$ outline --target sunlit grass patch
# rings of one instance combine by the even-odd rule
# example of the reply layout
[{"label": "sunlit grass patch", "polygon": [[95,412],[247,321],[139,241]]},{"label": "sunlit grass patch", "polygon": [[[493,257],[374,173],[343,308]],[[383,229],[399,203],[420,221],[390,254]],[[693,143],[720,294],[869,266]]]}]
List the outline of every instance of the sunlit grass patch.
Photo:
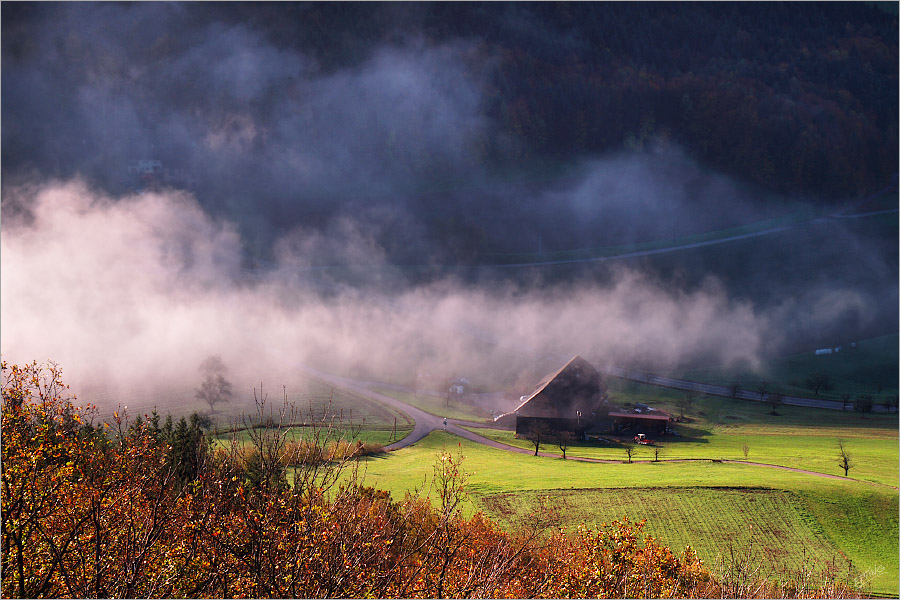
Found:
[{"label": "sunlit grass patch", "polygon": [[582,523],[594,527],[626,515],[632,519],[646,519],[645,532],[677,551],[691,545],[709,568],[715,565],[717,558],[732,551],[751,554],[751,560],[765,572],[802,569],[804,560],[820,566],[835,560],[847,572],[847,561],[814,519],[805,518],[805,508],[801,499],[791,492],[761,488],[664,487],[660,488],[617,488],[494,494],[479,497],[479,503],[488,515],[510,526],[520,523],[540,506],[547,507],[554,526],[572,530]]},{"label": "sunlit grass patch", "polygon": [[[442,451],[460,452],[466,457],[462,466],[469,474],[470,512],[483,508],[479,499],[495,494],[523,495],[527,497],[543,492],[570,493],[574,490],[606,488],[629,489],[638,495],[645,489],[658,489],[664,495],[666,489],[731,488],[790,492],[790,506],[807,524],[795,526],[817,532],[852,560],[859,570],[881,571],[870,589],[897,593],[896,576],[883,573],[897,573],[898,495],[897,489],[865,482],[832,479],[766,467],[708,461],[619,463],[590,463],[525,455],[490,448],[441,432],[435,432],[409,448],[364,460],[365,483],[390,491],[395,498],[402,498],[407,491],[426,489],[435,457]],[[736,508],[730,516],[741,515]],[[694,546],[702,541],[698,539],[690,542]],[[641,519],[640,514],[628,515]]]}]

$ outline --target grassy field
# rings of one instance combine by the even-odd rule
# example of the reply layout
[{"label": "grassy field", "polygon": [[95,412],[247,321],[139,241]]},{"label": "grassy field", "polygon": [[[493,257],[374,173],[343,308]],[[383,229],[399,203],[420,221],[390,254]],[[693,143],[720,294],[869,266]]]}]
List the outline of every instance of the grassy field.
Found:
[{"label": "grassy field", "polygon": [[[650,446],[638,446],[631,459],[638,462],[653,461],[655,447],[660,449],[658,458],[659,462],[690,459],[731,460],[745,460],[742,445],[748,444],[747,462],[769,464],[833,475],[843,475],[843,470],[838,468],[838,451],[835,439],[825,437],[792,435],[788,444],[782,435],[718,435],[709,437],[706,443],[676,438]],[[863,439],[846,437],[844,441],[845,448],[852,458],[853,464],[848,474],[851,478],[894,487],[898,486],[898,472],[885,470],[885,465],[898,463],[898,447],[896,439]],[[607,443],[594,443],[588,442],[570,446],[567,450],[567,456],[623,461],[628,460],[623,447],[613,440]],[[529,441],[515,438],[512,431],[475,428],[471,429],[480,435],[509,445],[532,450],[533,446]],[[552,444],[542,444],[541,452],[560,454],[559,448]]]},{"label": "grassy field", "polygon": [[[330,420],[346,429],[361,427],[368,429],[385,430],[411,428],[415,422],[404,413],[349,391],[338,388],[319,380],[300,375],[281,377],[271,377],[265,381],[282,381],[286,383],[275,386],[267,383],[261,387],[260,380],[234,378],[232,382],[233,396],[230,401],[216,405],[216,411],[211,416],[218,429],[224,429],[242,424],[245,419],[258,417],[253,395],[266,397],[266,416],[272,413],[277,422],[277,414],[285,399],[293,408],[293,414],[287,415],[287,422],[301,422]],[[197,412],[203,414],[210,414],[209,405],[196,399],[194,388],[174,387],[155,391],[155,397],[148,390],[146,398],[133,396],[123,403],[128,405],[128,412],[132,417],[149,413],[155,408],[163,417],[169,413],[175,419]],[[90,402],[101,402],[108,406],[116,406],[105,397],[114,395],[114,389],[81,396]]]},{"label": "grassy field", "polygon": [[[689,459],[720,459],[745,460],[838,475],[844,475],[838,464],[837,440],[841,439],[852,458],[851,478],[893,486],[900,485],[898,433],[898,414],[866,414],[789,406],[778,407],[778,415],[772,415],[770,406],[749,401],[710,396],[697,398],[685,414],[689,421],[672,426],[679,436],[664,436],[656,440],[660,460]],[[610,397],[615,404],[627,406],[639,401],[679,415],[679,409],[675,403],[682,395],[681,391],[663,389],[631,381],[612,379],[610,383]],[[567,456],[615,460],[626,460],[625,452],[616,437],[606,436],[605,440],[574,444],[567,449]],[[518,439],[509,430],[471,429],[482,436],[517,447],[532,449],[530,441]],[[631,459],[640,461],[653,460],[655,447],[639,445]],[[559,449],[551,444],[542,445],[542,451],[559,453]],[[745,444],[749,450],[744,458]]]},{"label": "grassy field", "polygon": [[[546,492],[576,496],[614,488],[620,495],[631,491],[638,495],[649,489],[673,489],[686,499],[680,502],[698,504],[696,498],[707,498],[703,513],[696,517],[712,530],[723,524],[741,521],[740,505],[739,494],[695,496],[681,490],[734,488],[756,494],[757,501],[768,489],[785,493],[767,497],[768,507],[777,507],[777,513],[770,512],[769,520],[773,524],[765,535],[774,540],[776,530],[790,536],[802,536],[821,558],[829,553],[827,541],[852,561],[858,573],[876,572],[871,590],[897,593],[898,492],[895,488],[858,481],[838,480],[758,466],[709,462],[650,462],[627,464],[595,464],[550,458],[532,457],[492,449],[437,431],[408,448],[383,456],[369,458],[365,464],[365,483],[390,491],[397,498],[414,489],[427,489],[435,460],[441,451],[461,452],[465,457],[464,468],[469,473],[470,511],[483,510],[492,517],[509,520],[510,515],[492,509],[490,497],[500,494],[521,496],[525,502]],[[636,501],[621,506],[621,513],[637,519],[651,517],[648,501],[644,510],[630,510],[641,505]],[[802,548],[796,548],[790,563],[802,560]],[[882,466],[884,470],[897,472],[895,460]],[[589,507],[592,501],[572,499],[575,503]],[[679,536],[693,536],[692,530],[685,529]],[[707,543],[699,538],[691,542],[694,546]],[[773,525],[780,522],[790,523],[790,527]],[[613,506],[610,515],[620,511]]]},{"label": "grassy field", "polygon": [[[317,423],[318,427],[328,426],[334,430],[329,435],[329,439],[340,437],[354,441],[359,440],[387,445],[404,437],[413,430],[414,421],[402,412],[349,391],[334,387],[317,379],[308,379],[297,384],[287,394],[287,400],[295,406],[294,412],[286,416],[287,423]],[[234,437],[240,442],[249,441],[249,434],[245,429],[232,433],[226,430],[235,425],[242,426],[245,422],[235,415],[230,418],[218,418],[218,439],[224,441]],[[307,426],[292,427],[288,435],[291,440],[309,439],[315,429]],[[278,419],[277,410],[282,407],[283,395],[273,401],[270,395],[268,404],[273,410],[276,423]],[[241,416],[248,417],[249,410]],[[252,413],[249,417],[256,418]]]},{"label": "grassy field", "polygon": [[373,391],[389,396],[436,416],[463,420],[482,421],[491,417],[488,413],[476,407],[452,398],[448,401],[447,397],[439,397],[428,394],[414,394],[409,392],[373,387]]},{"label": "grassy field", "polygon": [[287,401],[295,407],[295,421],[324,420],[332,419],[336,422],[349,426],[379,429],[389,429],[394,427],[395,421],[398,428],[412,426],[414,421],[399,411],[354,393],[313,378],[298,379],[291,385],[269,391],[268,405],[274,410],[280,408],[286,393]]},{"label": "grassy field", "polygon": [[555,526],[571,529],[583,523],[591,527],[627,516],[646,519],[645,532],[672,548],[692,547],[711,570],[724,558],[729,558],[732,549],[754,561],[766,572],[800,571],[806,561],[817,569],[832,562],[840,566],[840,574],[846,574],[849,567],[839,548],[827,538],[821,526],[811,518],[803,501],[795,492],[762,488],[655,487],[638,489],[620,488],[499,494],[484,496],[478,499],[485,510],[506,525],[512,525],[526,518],[539,506],[552,507],[556,511],[549,515]]}]

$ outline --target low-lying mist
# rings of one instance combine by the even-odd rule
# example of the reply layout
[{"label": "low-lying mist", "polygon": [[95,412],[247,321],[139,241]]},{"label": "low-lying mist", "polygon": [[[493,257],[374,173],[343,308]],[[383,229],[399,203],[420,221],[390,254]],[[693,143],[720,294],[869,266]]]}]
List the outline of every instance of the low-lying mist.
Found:
[{"label": "low-lying mist", "polygon": [[[119,400],[163,384],[191,390],[200,378],[198,367],[209,356],[220,355],[232,378],[281,386],[304,364],[381,379],[466,377],[483,387],[503,390],[526,373],[546,373],[577,353],[594,362],[660,370],[689,364],[755,363],[790,344],[837,343],[871,330],[897,330],[897,230],[875,236],[839,220],[749,242],[651,256],[530,267],[557,252],[656,243],[800,213],[810,206],[756,190],[711,169],[679,145],[678,131],[634,130],[641,143],[603,151],[547,152],[519,126],[540,120],[527,98],[556,90],[501,90],[511,57],[501,40],[488,43],[475,32],[430,36],[423,7],[385,5],[368,16],[383,19],[383,37],[355,40],[311,19],[307,5],[131,3],[7,3],[3,4],[2,203],[0,302],[2,356],[11,362],[55,360],[76,389],[118,389]],[[152,160],[188,176],[178,192],[134,172],[137,160]],[[544,24],[519,21],[514,11],[492,17],[540,38]],[[564,57],[579,39],[556,36]],[[585,119],[609,123],[600,103]],[[345,23],[337,4],[331,17]]]},{"label": "low-lying mist", "polygon": [[[414,283],[384,260],[384,254],[362,224],[348,217],[329,236],[297,230],[274,242],[277,263],[265,268],[245,268],[242,240],[234,224],[206,214],[192,196],[174,191],[111,199],[76,180],[18,189],[7,201],[2,227],[2,339],[4,359],[14,362],[53,360],[61,366],[74,389],[104,385],[120,391],[119,403],[139,389],[160,385],[196,387],[200,362],[210,355],[220,355],[235,376],[278,386],[302,364],[383,379],[413,380],[421,372],[440,377],[465,376],[485,387],[502,387],[542,362],[550,367],[579,353],[599,365],[649,365],[658,370],[695,360],[756,363],[764,349],[779,345],[784,334],[783,307],[768,312],[731,296],[716,278],[706,278],[701,285],[680,287],[648,275],[635,268],[613,267],[603,282],[578,278],[549,285],[499,279],[488,285],[450,276]],[[343,284],[312,265],[310,256],[330,252],[336,264],[364,265],[382,274],[363,285]],[[805,313],[808,319],[851,306],[864,311],[866,299],[852,291],[836,290]]]}]

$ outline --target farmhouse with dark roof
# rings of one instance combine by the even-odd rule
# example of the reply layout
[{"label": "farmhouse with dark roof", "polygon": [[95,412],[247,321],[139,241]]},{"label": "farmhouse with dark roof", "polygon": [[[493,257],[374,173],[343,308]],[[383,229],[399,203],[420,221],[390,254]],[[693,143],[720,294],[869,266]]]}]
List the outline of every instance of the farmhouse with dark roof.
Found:
[{"label": "farmhouse with dark roof", "polygon": [[575,356],[560,369],[544,378],[530,395],[522,397],[522,402],[513,412],[516,418],[515,430],[517,435],[527,435],[532,428],[539,425],[550,432],[571,432],[579,439],[584,438],[584,432],[597,424],[608,413],[606,384],[596,368],[579,356]]}]

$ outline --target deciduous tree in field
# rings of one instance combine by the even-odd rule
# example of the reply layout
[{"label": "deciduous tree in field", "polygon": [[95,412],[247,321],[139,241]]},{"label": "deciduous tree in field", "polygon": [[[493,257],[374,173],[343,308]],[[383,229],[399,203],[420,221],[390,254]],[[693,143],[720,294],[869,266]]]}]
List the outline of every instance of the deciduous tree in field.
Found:
[{"label": "deciduous tree in field", "polygon": [[208,404],[211,414],[215,413],[217,405],[231,400],[233,395],[232,384],[225,378],[226,368],[220,356],[215,355],[207,358],[201,363],[200,368],[203,378],[200,385],[196,391],[196,398]]},{"label": "deciduous tree in field", "polygon": [[859,394],[854,403],[854,410],[864,414],[872,411],[873,405],[873,395],[869,394]]},{"label": "deciduous tree in field", "polygon": [[534,447],[534,456],[538,456],[540,445],[550,439],[552,433],[547,424],[541,421],[534,421],[528,425],[526,432],[523,437],[531,442]]},{"label": "deciduous tree in field", "polygon": [[820,373],[813,373],[806,378],[806,386],[817,395],[822,391],[829,391],[833,386],[831,376],[826,373],[818,372]]},{"label": "deciduous tree in field", "polygon": [[626,441],[622,445],[623,448],[626,454],[627,459],[628,463],[632,463],[632,457],[637,447],[634,443]]},{"label": "deciduous tree in field", "polygon": [[565,460],[568,447],[574,442],[576,436],[572,432],[566,431],[561,431],[554,436],[554,440],[557,446],[561,451],[563,460]]},{"label": "deciduous tree in field", "polygon": [[677,404],[680,410],[680,415],[683,419],[685,411],[691,407],[693,402],[697,398],[697,393],[692,390],[684,390],[681,397],[677,400]]},{"label": "deciduous tree in field", "polygon": [[852,466],[852,462],[850,454],[846,451],[843,440],[838,439],[838,448],[839,466],[843,469],[845,478],[848,475],[849,470]]},{"label": "deciduous tree in field", "polygon": [[783,404],[785,396],[782,390],[776,389],[767,396],[767,400],[772,408],[770,414],[774,415],[778,415],[777,408]]}]

